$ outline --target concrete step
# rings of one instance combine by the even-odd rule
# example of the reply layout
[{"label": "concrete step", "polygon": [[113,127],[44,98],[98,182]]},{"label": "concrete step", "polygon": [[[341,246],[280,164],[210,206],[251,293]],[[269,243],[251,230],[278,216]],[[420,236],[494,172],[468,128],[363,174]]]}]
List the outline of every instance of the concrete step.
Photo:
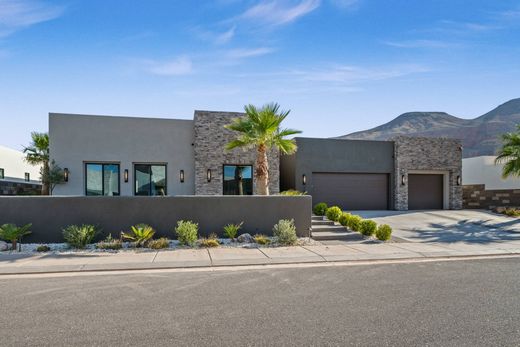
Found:
[{"label": "concrete step", "polygon": [[324,220],[324,217],[322,216],[312,215],[311,220],[314,221],[319,221]]},{"label": "concrete step", "polygon": [[311,227],[311,231],[314,232],[344,232],[348,230],[344,227],[340,225],[314,225]]},{"label": "concrete step", "polygon": [[325,231],[319,232],[312,231],[311,238],[317,241],[332,240],[360,241],[364,239],[360,233],[347,231],[345,228],[343,232],[329,232]]},{"label": "concrete step", "polygon": [[336,224],[332,221],[326,220],[312,220],[311,222],[312,226],[323,225],[334,225]]}]

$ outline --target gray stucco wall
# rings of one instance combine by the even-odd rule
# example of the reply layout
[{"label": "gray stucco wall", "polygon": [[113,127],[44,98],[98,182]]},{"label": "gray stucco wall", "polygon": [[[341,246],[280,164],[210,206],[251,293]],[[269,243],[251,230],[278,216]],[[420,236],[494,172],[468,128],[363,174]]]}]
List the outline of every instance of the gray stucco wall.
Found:
[{"label": "gray stucco wall", "polygon": [[[154,163],[167,165],[167,195],[186,195],[194,193],[194,152],[192,144],[194,141],[193,120],[158,119],[144,118],[59,114],[50,113],[49,118],[50,152],[51,156],[61,168],[69,168],[70,174],[68,183],[58,185],[54,191],[54,195],[85,195],[85,177],[84,166],[85,162],[107,162],[120,164],[120,192],[122,196],[130,196],[134,194],[133,164],[138,163]],[[129,172],[129,180],[126,184],[123,179],[123,173],[126,168]],[[179,179],[180,169],[185,171],[185,180],[182,184]]]},{"label": "gray stucco wall", "polygon": [[[232,164],[249,165],[253,166],[253,193],[257,194],[256,183],[254,176],[254,170],[256,159],[256,152],[253,150],[235,149],[230,151],[225,151],[226,144],[235,138],[236,134],[232,131],[228,130],[224,126],[231,123],[234,118],[245,116],[243,113],[229,112],[195,111],[194,122],[195,146],[195,194],[200,195],[214,195],[223,193],[223,164]],[[279,152],[273,148],[268,155],[269,169],[269,183],[270,194],[275,194],[279,192]],[[207,182],[207,171],[209,168],[212,172],[212,177],[211,182]]]},{"label": "gray stucco wall", "polygon": [[185,196],[183,197],[121,197],[117,198],[105,197],[0,197],[0,224],[8,223],[23,224],[32,223],[32,234],[24,238],[24,242],[63,242],[62,230],[65,226],[73,224],[95,224],[104,230],[96,239],[101,239],[111,232],[117,238],[121,231],[128,231],[130,226],[139,223],[146,223],[151,225],[157,230],[156,237],[164,236],[174,238],[173,230],[178,220],[190,220],[199,223],[200,235],[204,236],[214,232],[222,236],[222,227],[229,223],[245,222],[240,233],[248,232],[252,234],[260,233],[272,236],[272,226],[281,219],[294,219],[298,235],[307,237],[311,221],[311,196],[290,197],[284,196]]}]

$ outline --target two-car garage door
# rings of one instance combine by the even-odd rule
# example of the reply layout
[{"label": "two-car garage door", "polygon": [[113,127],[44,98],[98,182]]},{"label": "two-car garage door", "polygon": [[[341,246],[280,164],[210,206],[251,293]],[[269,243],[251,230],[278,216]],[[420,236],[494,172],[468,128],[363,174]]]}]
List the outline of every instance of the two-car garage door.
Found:
[{"label": "two-car garage door", "polygon": [[315,203],[322,202],[326,202],[329,206],[336,205],[345,210],[385,210],[389,208],[389,174],[343,173],[313,173],[312,177],[313,187],[312,196]]}]

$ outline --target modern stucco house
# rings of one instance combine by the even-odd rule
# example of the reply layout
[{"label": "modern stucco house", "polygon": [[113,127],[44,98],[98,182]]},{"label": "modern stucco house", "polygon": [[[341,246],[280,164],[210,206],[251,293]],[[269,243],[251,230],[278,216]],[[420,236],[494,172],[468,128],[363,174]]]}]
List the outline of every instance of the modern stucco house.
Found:
[{"label": "modern stucco house", "polygon": [[[67,172],[67,182],[55,188],[54,195],[89,195],[122,196],[145,195],[218,195],[254,194],[257,190],[254,175],[255,152],[238,149],[226,151],[223,146],[233,138],[233,133],[223,127],[243,113],[204,111],[195,111],[193,120],[164,119],[79,115],[51,113],[49,117],[50,157]],[[461,176],[461,144],[457,140],[413,138],[402,137],[391,141],[372,141],[296,138],[299,149],[295,155],[281,157],[275,149],[269,155],[270,193],[275,194],[281,190],[296,189],[310,193],[314,202],[323,201],[341,206],[346,209],[460,209],[462,203]]]},{"label": "modern stucco house", "polygon": [[39,173],[40,167],[31,165],[24,160],[25,156],[22,152],[4,146],[0,146],[0,195],[32,195],[41,193],[40,171]]}]

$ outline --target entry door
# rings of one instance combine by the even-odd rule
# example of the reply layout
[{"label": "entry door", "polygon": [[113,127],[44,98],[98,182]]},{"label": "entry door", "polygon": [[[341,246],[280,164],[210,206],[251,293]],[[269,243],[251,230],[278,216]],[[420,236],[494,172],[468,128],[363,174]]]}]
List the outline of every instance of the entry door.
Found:
[{"label": "entry door", "polygon": [[443,209],[444,192],[444,175],[440,174],[408,174],[408,209],[411,210],[438,209]]}]

